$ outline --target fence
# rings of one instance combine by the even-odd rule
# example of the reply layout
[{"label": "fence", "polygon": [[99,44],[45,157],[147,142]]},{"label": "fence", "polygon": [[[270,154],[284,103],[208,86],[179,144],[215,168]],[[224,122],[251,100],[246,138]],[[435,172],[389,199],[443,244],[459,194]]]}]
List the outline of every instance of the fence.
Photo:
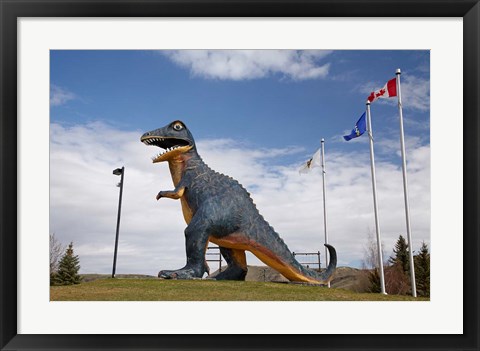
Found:
[{"label": "fence", "polygon": [[[222,264],[223,260],[218,246],[208,246],[206,253],[206,262],[218,262],[218,269],[220,273],[222,270]],[[321,269],[321,265],[320,252],[318,251],[316,252],[308,252],[304,253],[300,252],[293,252],[293,257],[300,256],[304,256],[308,260],[308,256],[317,256],[317,261],[309,261],[310,262],[302,261],[297,261],[301,264],[309,268],[318,267],[318,271]]]},{"label": "fence", "polygon": [[[222,256],[221,254],[218,246],[209,246],[208,248],[207,246],[206,257],[206,261],[209,262],[218,262],[219,266],[218,270],[219,270],[220,273],[222,270]],[[210,258],[207,256],[214,256],[214,258]]]},{"label": "fence", "polygon": [[303,262],[299,261],[299,263],[309,268],[313,268],[309,265],[318,266],[318,270],[322,269],[321,268],[320,252],[319,251],[311,253],[311,252],[304,253],[298,252],[293,252],[294,257],[298,256],[296,255],[302,256],[306,256],[306,260],[308,256],[317,256],[318,262]]}]

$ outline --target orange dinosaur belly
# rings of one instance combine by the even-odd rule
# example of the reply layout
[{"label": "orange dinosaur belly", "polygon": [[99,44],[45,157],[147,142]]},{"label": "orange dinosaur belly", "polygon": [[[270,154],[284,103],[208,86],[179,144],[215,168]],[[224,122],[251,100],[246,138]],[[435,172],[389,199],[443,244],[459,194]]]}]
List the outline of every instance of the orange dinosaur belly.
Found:
[{"label": "orange dinosaur belly", "polygon": [[193,216],[193,211],[191,210],[185,197],[183,197],[179,200],[181,200],[181,204],[183,216],[186,223],[189,224]]}]

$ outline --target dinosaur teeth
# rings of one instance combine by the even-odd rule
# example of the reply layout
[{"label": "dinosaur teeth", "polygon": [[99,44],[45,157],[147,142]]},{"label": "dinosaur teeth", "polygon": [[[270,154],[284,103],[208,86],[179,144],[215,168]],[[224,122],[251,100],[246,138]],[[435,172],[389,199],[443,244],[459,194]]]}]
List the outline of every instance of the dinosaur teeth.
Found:
[{"label": "dinosaur teeth", "polygon": [[[166,154],[180,147],[180,145],[174,145],[176,146],[169,147],[159,153],[155,156],[151,158],[153,161]],[[147,142],[150,144],[156,141],[162,141],[165,139],[161,138],[154,138],[144,141],[144,143],[148,143]]]},{"label": "dinosaur teeth", "polygon": [[146,145],[150,145],[158,142],[162,142],[166,140],[164,138],[152,137],[154,138],[150,138],[143,141],[144,144]]}]

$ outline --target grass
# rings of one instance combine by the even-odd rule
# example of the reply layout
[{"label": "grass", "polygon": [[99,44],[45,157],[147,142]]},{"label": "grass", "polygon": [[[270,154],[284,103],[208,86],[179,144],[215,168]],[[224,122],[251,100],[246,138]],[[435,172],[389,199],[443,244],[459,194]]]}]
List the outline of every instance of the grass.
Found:
[{"label": "grass", "polygon": [[267,282],[237,281],[191,280],[130,279],[117,278],[113,279],[109,278],[96,280],[71,286],[52,286],[50,292],[50,301],[428,301],[428,298],[414,298],[410,296],[357,293],[347,290],[305,285]]}]

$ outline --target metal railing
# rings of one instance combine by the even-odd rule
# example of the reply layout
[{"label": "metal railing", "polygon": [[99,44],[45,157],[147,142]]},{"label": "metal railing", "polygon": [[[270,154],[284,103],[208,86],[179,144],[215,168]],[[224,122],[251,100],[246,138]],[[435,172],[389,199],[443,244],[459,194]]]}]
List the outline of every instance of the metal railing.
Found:
[{"label": "metal railing", "polygon": [[[222,256],[221,254],[218,246],[208,246],[205,255],[206,255],[206,261],[209,262],[218,262],[219,266],[219,268],[218,269],[220,273],[222,270]],[[210,260],[207,256],[216,256],[216,258],[211,258]],[[212,252],[209,252],[209,250],[213,250],[212,251]],[[217,251],[215,252],[214,253],[213,251]]]},{"label": "metal railing", "polygon": [[297,261],[301,264],[309,268],[311,268],[310,265],[317,266],[319,271],[321,268],[320,251],[316,251],[318,252],[308,252],[304,253],[300,252],[293,252],[293,256],[296,257],[297,255],[304,256],[317,256],[318,262],[305,262]]}]

